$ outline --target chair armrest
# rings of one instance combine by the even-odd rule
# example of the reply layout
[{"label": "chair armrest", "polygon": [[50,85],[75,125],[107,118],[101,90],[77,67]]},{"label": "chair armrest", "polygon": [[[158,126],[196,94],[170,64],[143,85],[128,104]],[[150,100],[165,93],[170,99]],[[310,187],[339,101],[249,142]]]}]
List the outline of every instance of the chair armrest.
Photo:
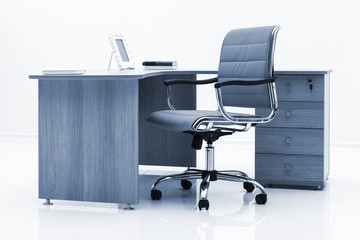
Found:
[{"label": "chair armrest", "polygon": [[175,79],[165,80],[164,83],[166,87],[167,93],[167,101],[168,105],[171,110],[176,110],[176,108],[173,102],[172,98],[172,94],[170,86],[172,85],[181,84],[189,84],[194,85],[216,83],[217,81],[217,77],[214,78],[202,80],[193,80]]},{"label": "chair armrest", "polygon": [[217,77],[213,78],[204,80],[193,80],[175,79],[165,80],[164,83],[167,87],[168,86],[176,84],[193,84],[191,85],[205,84],[216,83],[217,81]]},{"label": "chair armrest", "polygon": [[236,79],[232,79],[228,81],[217,83],[215,84],[215,88],[219,88],[223,86],[236,85],[249,86],[253,85],[257,85],[269,83],[275,82],[276,77],[271,77],[273,78],[268,78],[250,79],[242,78]]}]

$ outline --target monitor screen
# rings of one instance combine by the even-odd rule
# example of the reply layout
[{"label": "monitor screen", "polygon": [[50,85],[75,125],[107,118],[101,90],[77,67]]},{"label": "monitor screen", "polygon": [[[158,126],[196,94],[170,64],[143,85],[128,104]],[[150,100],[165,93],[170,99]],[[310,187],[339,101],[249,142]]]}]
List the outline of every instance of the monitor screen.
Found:
[{"label": "monitor screen", "polygon": [[116,39],[116,43],[121,56],[123,62],[129,62],[129,58],[126,51],[123,40],[121,39]]}]

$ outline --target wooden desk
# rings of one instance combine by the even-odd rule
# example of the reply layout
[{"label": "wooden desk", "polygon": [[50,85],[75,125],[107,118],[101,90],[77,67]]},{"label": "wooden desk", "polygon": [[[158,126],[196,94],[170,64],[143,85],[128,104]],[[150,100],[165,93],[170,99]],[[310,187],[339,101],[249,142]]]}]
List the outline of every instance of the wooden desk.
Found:
[{"label": "wooden desk", "polygon": [[[39,79],[39,198],[133,204],[138,203],[138,165],[196,166],[196,152],[190,147],[192,139],[188,134],[168,132],[148,126],[145,121],[149,114],[157,110],[167,109],[166,92],[162,82],[166,79],[178,78],[187,79],[196,79],[196,74],[216,74],[216,71],[150,71],[108,71],[87,73],[82,75],[53,76],[49,75],[31,75],[30,79]],[[276,184],[297,186],[302,185],[323,188],[329,172],[329,75],[330,71],[275,71],[279,104],[279,113],[273,121],[256,128],[256,147],[255,178],[262,183],[270,186]],[[174,105],[182,109],[196,109],[196,90],[194,86],[183,85],[177,87],[178,91],[174,92],[174,99],[182,99]],[[313,87],[311,91],[309,80],[312,80]]]}]

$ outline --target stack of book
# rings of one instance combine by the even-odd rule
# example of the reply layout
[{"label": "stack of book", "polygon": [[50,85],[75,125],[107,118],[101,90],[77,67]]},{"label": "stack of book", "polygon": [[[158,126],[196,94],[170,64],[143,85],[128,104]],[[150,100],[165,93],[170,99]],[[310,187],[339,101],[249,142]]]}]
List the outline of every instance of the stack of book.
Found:
[{"label": "stack of book", "polygon": [[145,70],[172,70],[177,69],[177,61],[145,61],[141,64],[144,66]]}]

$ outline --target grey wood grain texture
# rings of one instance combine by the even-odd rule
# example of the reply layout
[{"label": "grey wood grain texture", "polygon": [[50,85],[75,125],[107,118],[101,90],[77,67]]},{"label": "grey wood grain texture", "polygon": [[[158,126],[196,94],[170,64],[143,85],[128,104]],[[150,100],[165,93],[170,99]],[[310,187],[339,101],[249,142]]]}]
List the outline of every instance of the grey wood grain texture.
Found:
[{"label": "grey wood grain texture", "polygon": [[291,154],[321,155],[325,154],[324,153],[324,131],[321,129],[309,129],[287,128],[256,128],[255,143],[255,149],[256,153],[268,153]]},{"label": "grey wood grain texture", "polygon": [[121,203],[138,203],[138,148],[138,81],[128,80],[105,80],[81,81],[68,77],[68,80],[39,81],[39,198]]},{"label": "grey wood grain texture", "polygon": [[[139,109],[139,97],[138,92],[128,91],[120,96],[116,91],[117,99],[114,103],[102,97],[94,102],[92,96],[105,96],[104,91],[108,93],[114,90],[114,86],[98,89],[98,87],[88,87],[95,83],[84,84],[77,80],[96,80],[97,84],[106,81],[118,81],[118,89],[124,89],[119,80],[132,80],[127,87],[141,91],[150,87],[145,84],[138,89],[134,84],[139,77],[144,79],[164,75],[174,75],[215,74],[216,71],[181,70],[173,71],[115,71],[106,71],[73,76],[60,76],[30,75],[30,79],[41,79],[46,81],[39,81],[39,197],[41,198],[128,203],[138,203],[137,192],[138,186],[137,165],[130,161],[115,164],[112,160],[104,162],[98,160],[101,158],[89,156],[89,161],[86,152],[96,154],[92,147],[99,151],[97,157],[102,150],[106,159],[110,151],[115,151],[114,155],[121,155],[125,153],[126,159],[130,158],[135,159],[140,155],[145,155],[145,157],[140,157],[140,161],[150,165],[157,161],[156,157],[146,157],[148,152],[156,152],[152,147],[148,149],[139,149],[143,146],[138,144],[143,133],[146,135],[147,130],[141,129],[147,113],[142,113],[142,104],[148,102],[151,97],[140,98],[141,103]],[[324,153],[324,179],[326,179],[329,172],[329,117],[329,71],[274,71],[278,77],[277,86],[279,100],[288,101],[325,101]],[[116,134],[111,136],[111,144],[106,145],[102,144],[109,140],[109,135],[100,133],[100,128],[104,132],[112,132],[110,125],[122,122],[124,110],[114,114],[118,117],[105,117],[101,112],[111,106],[121,109],[122,105],[116,106],[124,97],[128,100],[132,99],[128,105],[131,115],[126,115],[125,122],[132,118],[139,121],[139,131],[135,125],[133,129],[139,133],[130,135],[129,139],[134,140],[135,144],[120,137]],[[79,112],[82,108],[86,113],[86,108],[95,103],[97,111],[84,121],[84,115]],[[128,133],[131,128],[133,121],[120,127],[116,129],[123,134]],[[325,73],[325,86],[319,96],[315,96],[322,88],[316,87],[319,82],[313,80],[318,78],[320,85]],[[313,91],[305,94],[300,93],[309,90],[308,79],[312,79],[314,83]],[[302,178],[301,185],[311,185],[318,184]],[[115,176],[104,176],[104,171],[114,167],[120,169],[105,173]],[[171,158],[162,156],[161,161],[166,160],[163,164],[168,165]],[[89,128],[85,127],[84,122],[94,128],[87,134]],[[55,80],[62,80],[52,85],[44,84]],[[151,133],[149,139],[156,139],[157,133]],[[120,144],[125,144],[124,149],[119,148],[113,149]],[[287,181],[288,184],[299,184],[299,181]],[[185,158],[181,157],[179,163],[183,165]],[[181,142],[186,134],[180,133]],[[106,185],[106,181],[113,183],[111,187]],[[92,179],[92,175],[96,175],[99,180]],[[119,196],[114,197],[115,191],[119,192]],[[270,184],[282,183],[274,180]],[[325,100],[320,98],[321,94],[325,95]],[[86,95],[90,98],[85,98],[78,94]],[[193,164],[193,159],[185,164]],[[88,89],[89,93],[84,93],[84,89]],[[256,135],[257,140],[262,135]],[[83,124],[84,127],[75,127]],[[150,108],[144,110],[151,112]],[[61,133],[58,137],[53,135]],[[299,78],[301,83],[296,83]],[[69,139],[73,144],[68,144]],[[53,160],[51,156],[57,156]],[[71,155],[72,159],[66,158]],[[286,85],[290,81],[290,86]],[[109,128],[104,130],[104,126]],[[187,149],[185,144],[181,144]],[[133,183],[132,187],[128,183]],[[95,135],[99,136],[92,139]]]},{"label": "grey wood grain texture", "polygon": [[[191,149],[192,135],[179,132],[166,131],[146,124],[146,120],[151,113],[160,110],[168,110],[166,88],[162,81],[169,79],[186,79],[195,80],[197,75],[163,75],[161,76],[140,79],[139,86],[140,97],[139,102],[139,124],[140,158],[139,160],[140,164],[149,165],[174,166],[183,166],[185,167],[196,166],[196,150]],[[178,109],[196,109],[196,87],[193,85],[177,85],[172,86],[173,98],[175,104]]]},{"label": "grey wood grain texture", "polygon": [[286,181],[314,181],[321,182],[324,180],[323,175],[323,156],[302,155],[298,155],[292,154],[293,155],[275,154],[256,154],[255,173],[257,177],[257,180],[268,181],[283,181],[283,184],[287,184]]},{"label": "grey wood grain texture", "polygon": [[[310,75],[297,73],[291,74],[278,75],[276,82],[277,93],[279,101],[279,110],[278,114],[273,121],[256,128],[256,142],[255,177],[259,182],[268,186],[280,185],[295,186],[311,186],[320,189],[325,186],[326,180],[329,174],[329,145],[330,123],[329,118],[330,102],[329,91],[330,79],[329,75],[331,71],[319,75],[312,73]],[[290,170],[283,172],[283,167],[288,162],[292,164],[287,166]],[[308,79],[312,79],[313,89],[310,91]],[[286,175],[292,169],[298,169],[301,164],[301,170],[292,170],[294,174]],[[264,110],[257,110],[258,114]]]},{"label": "grey wood grain texture", "polygon": [[[280,127],[303,128],[324,128],[324,102],[279,102],[277,115],[271,122],[264,124],[259,125],[256,127]],[[256,114],[262,116],[269,116],[269,109],[256,109]]]},{"label": "grey wood grain texture", "polygon": [[310,181],[304,178],[303,180],[299,181],[292,181],[288,180],[284,181],[285,180],[255,180],[257,181],[265,187],[278,188],[297,189],[302,189],[317,190],[321,190],[325,187],[326,183],[327,182],[321,181]]},{"label": "grey wood grain texture", "polygon": [[[324,83],[323,76],[319,76],[315,75],[315,76],[310,75],[306,76],[290,76],[286,75],[284,76],[279,76],[276,80],[276,88],[278,96],[278,101],[324,101]],[[309,81],[310,79],[312,82],[313,88],[311,91]]]}]

